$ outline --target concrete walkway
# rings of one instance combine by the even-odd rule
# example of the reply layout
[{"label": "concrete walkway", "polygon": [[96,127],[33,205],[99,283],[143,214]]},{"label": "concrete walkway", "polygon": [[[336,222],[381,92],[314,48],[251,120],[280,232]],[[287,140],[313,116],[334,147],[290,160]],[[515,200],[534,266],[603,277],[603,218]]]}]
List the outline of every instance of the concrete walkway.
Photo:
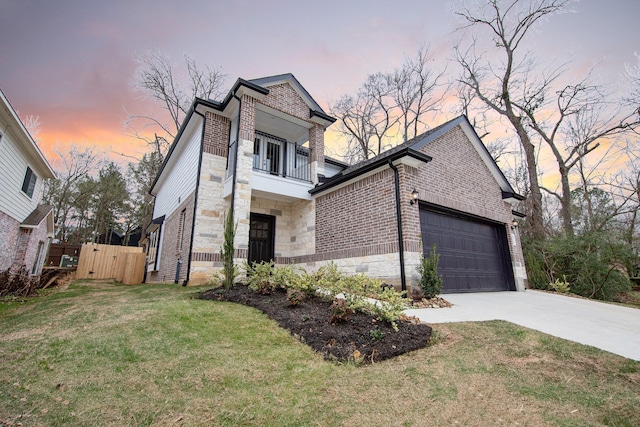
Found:
[{"label": "concrete walkway", "polygon": [[640,310],[589,300],[531,290],[521,292],[505,292],[454,294],[442,295],[446,300],[453,304],[452,308],[432,309],[412,309],[406,311],[408,315],[414,316],[429,324],[453,322],[496,320],[504,320],[558,337],[588,345],[635,360],[640,360]]}]

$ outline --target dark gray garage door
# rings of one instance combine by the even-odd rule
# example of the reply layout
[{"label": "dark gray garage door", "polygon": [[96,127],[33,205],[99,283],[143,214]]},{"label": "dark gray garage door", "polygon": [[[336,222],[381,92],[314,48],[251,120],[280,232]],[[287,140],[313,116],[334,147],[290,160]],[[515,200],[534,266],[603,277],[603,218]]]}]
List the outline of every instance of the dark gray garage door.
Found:
[{"label": "dark gray garage door", "polygon": [[439,211],[435,208],[421,207],[420,218],[424,252],[426,257],[435,242],[436,250],[440,255],[439,272],[443,277],[443,293],[479,292],[490,291],[502,291],[515,289],[507,242],[506,232],[504,226],[486,222],[455,213]]}]

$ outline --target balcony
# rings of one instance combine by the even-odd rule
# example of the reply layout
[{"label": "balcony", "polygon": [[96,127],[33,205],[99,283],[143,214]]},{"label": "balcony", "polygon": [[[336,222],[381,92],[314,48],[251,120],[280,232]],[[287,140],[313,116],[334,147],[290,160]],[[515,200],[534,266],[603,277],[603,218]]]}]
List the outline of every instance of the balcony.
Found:
[{"label": "balcony", "polygon": [[310,182],[309,150],[308,148],[262,132],[256,131],[255,134],[253,154],[253,169],[267,174]]},{"label": "balcony", "polygon": [[[251,187],[252,193],[259,197],[290,202],[298,200],[309,200],[311,195],[307,192],[313,187],[309,165],[310,153],[309,148],[263,132],[255,131],[252,165],[253,175]],[[236,157],[237,141],[230,144],[224,191],[224,198],[231,194],[231,176],[234,169],[234,161]]]}]

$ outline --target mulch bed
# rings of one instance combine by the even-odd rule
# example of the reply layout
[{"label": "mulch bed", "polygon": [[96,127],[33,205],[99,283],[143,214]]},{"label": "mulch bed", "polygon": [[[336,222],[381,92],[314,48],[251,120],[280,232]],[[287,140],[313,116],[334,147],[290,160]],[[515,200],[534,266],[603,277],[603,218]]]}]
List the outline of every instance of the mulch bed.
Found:
[{"label": "mulch bed", "polygon": [[328,359],[341,362],[352,361],[363,363],[373,363],[394,357],[424,347],[428,345],[432,330],[430,326],[407,320],[397,320],[398,331],[395,331],[390,323],[378,320],[373,316],[356,311],[349,320],[335,324],[330,322],[330,302],[319,297],[307,298],[296,306],[290,306],[284,290],[278,290],[266,296],[249,290],[247,286],[238,285],[228,291],[218,288],[205,291],[198,295],[199,299],[233,302],[250,306],[260,310],[290,332],[295,337]]}]

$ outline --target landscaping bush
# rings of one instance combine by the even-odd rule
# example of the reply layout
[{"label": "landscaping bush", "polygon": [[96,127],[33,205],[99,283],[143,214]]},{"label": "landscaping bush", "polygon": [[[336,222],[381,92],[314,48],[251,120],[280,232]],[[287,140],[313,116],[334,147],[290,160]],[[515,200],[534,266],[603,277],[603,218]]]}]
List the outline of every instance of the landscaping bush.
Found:
[{"label": "landscaping bush", "polygon": [[442,292],[442,278],[437,271],[440,256],[436,251],[436,245],[434,244],[428,258],[425,258],[422,254],[420,262],[417,267],[417,270],[420,275],[420,285],[426,298],[433,298]]},{"label": "landscaping bush", "polygon": [[347,304],[346,300],[338,298],[335,298],[333,302],[330,307],[330,323],[341,323],[349,320],[354,312],[352,308]]},{"label": "landscaping bush", "polygon": [[235,280],[239,273],[237,266],[236,267],[233,260],[234,254],[234,239],[237,226],[234,222],[234,216],[233,209],[230,208],[224,220],[225,225],[224,230],[224,241],[221,250],[221,258],[223,263],[223,267],[221,276],[218,276],[226,290],[230,289],[234,284]]},{"label": "landscaping bush", "polygon": [[250,289],[262,294],[271,294],[277,287],[276,283],[273,280],[272,275],[274,271],[274,262],[263,262],[259,263],[254,263],[250,265],[246,262],[245,266],[248,276],[247,281]]}]

